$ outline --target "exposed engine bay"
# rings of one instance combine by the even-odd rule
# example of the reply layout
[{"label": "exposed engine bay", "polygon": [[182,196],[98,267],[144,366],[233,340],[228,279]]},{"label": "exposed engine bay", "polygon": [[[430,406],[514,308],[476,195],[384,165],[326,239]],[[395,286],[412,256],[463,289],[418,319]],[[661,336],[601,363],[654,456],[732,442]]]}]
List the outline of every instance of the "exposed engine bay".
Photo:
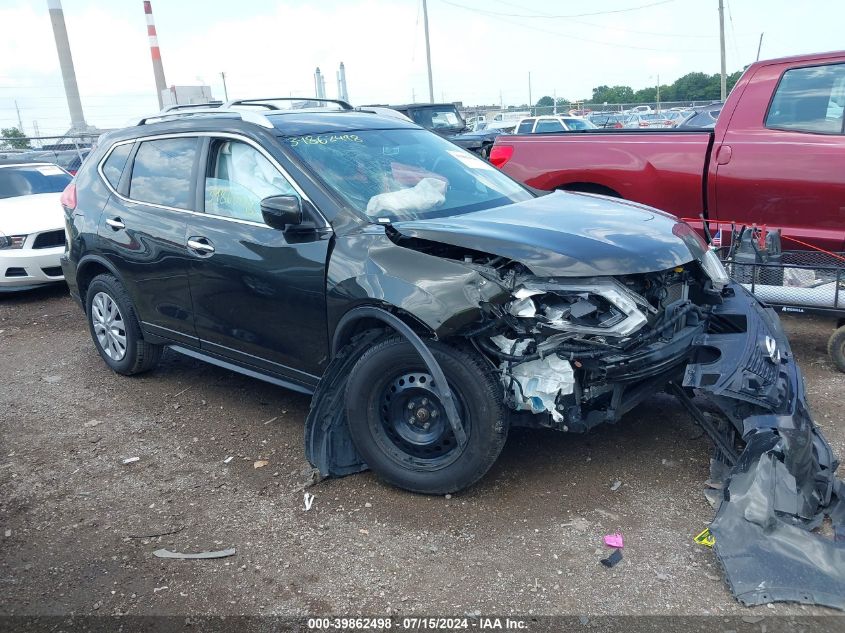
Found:
[{"label": "exposed engine bay", "polygon": [[631,405],[624,396],[629,387],[677,366],[689,358],[691,338],[704,331],[707,302],[718,296],[696,263],[670,270],[618,278],[548,279],[514,273],[512,299],[503,305],[491,305],[486,312],[486,323],[469,338],[498,367],[508,402],[514,410],[546,415],[537,423],[564,431],[584,431],[602,422],[616,421]]}]

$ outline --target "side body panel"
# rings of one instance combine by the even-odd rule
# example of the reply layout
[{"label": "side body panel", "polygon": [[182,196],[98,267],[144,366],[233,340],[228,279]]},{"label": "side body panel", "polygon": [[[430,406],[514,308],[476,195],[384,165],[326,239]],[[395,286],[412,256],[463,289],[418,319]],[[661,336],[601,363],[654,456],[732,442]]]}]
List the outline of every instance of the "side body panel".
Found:
[{"label": "side body panel", "polygon": [[515,179],[537,189],[548,190],[588,184],[611,189],[623,198],[649,205],[685,217],[697,217],[703,210],[703,179],[711,136],[710,132],[649,131],[573,132],[560,134],[518,135],[497,138],[496,144],[513,146],[513,155],[501,169]]}]

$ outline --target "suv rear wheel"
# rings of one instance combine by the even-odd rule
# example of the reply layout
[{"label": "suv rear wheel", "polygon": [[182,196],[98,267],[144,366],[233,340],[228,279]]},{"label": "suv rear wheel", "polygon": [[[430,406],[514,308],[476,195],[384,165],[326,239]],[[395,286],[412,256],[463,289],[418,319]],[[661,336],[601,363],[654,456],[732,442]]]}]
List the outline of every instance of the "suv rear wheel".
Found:
[{"label": "suv rear wheel", "polygon": [[402,337],[392,337],[375,345],[363,354],[351,371],[346,393],[347,418],[352,439],[363,460],[380,477],[389,483],[411,491],[430,494],[443,494],[466,488],[482,477],[492,465],[504,446],[508,430],[508,417],[502,401],[502,388],[474,355],[438,342],[429,342],[430,349],[445,374],[467,437],[465,446],[458,445],[441,400],[425,365],[413,346]]},{"label": "suv rear wheel", "polygon": [[130,375],[147,371],[158,365],[162,352],[162,347],[148,343],[143,338],[134,308],[124,287],[112,274],[101,274],[94,278],[88,287],[86,295],[86,312],[88,316],[89,328],[97,350],[107,365],[119,374]]}]

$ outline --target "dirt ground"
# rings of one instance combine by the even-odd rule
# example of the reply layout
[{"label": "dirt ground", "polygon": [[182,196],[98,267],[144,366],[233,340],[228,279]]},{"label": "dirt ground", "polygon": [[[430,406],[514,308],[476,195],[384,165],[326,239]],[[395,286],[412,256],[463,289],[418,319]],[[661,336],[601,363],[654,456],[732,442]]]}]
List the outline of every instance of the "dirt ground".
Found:
[{"label": "dirt ground", "polygon": [[[95,353],[82,313],[61,286],[0,299],[0,614],[440,614],[707,614],[753,616],[832,614],[828,609],[793,605],[745,608],[730,595],[713,552],[691,540],[714,516],[701,491],[708,476],[709,442],[673,400],[659,394],[618,423],[581,436],[515,429],[500,459],[482,483],[452,498],[418,496],[385,486],[369,473],[322,482],[306,490],[316,496],[310,512],[303,508],[303,488],[309,469],[303,453],[303,427],[310,399],[167,351],[157,371],[131,379],[113,374]],[[824,351],[833,322],[808,317],[783,319],[807,378],[810,404],[838,456],[845,455],[845,374],[837,372]],[[236,548],[236,556],[213,560],[167,560],[152,556],[158,548],[187,552]],[[601,536],[619,530],[625,535],[624,561],[611,570],[598,564],[608,553]]]}]

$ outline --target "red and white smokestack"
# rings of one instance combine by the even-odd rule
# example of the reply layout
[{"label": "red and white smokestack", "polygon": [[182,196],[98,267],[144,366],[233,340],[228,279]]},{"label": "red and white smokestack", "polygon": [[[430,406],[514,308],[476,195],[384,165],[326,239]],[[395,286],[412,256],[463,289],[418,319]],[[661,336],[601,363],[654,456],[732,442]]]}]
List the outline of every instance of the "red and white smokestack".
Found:
[{"label": "red and white smokestack", "polygon": [[146,20],[151,52],[152,61],[156,85],[156,91],[160,109],[163,107],[162,91],[167,89],[157,37],[156,26],[155,28],[150,2],[146,0],[143,2]]}]

